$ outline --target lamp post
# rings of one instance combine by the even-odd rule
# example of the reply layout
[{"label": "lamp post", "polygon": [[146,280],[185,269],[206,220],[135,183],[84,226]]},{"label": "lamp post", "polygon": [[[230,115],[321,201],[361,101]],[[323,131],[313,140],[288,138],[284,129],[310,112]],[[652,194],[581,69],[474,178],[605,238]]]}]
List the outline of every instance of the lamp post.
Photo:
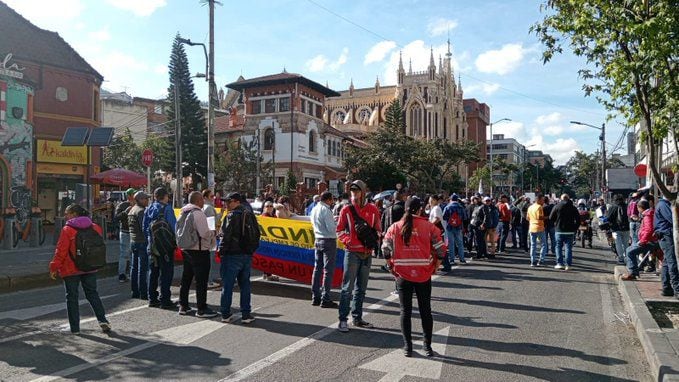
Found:
[{"label": "lamp post", "polygon": [[601,152],[602,158],[601,173],[601,177],[600,177],[602,197],[606,194],[606,177],[605,173],[606,165],[606,159],[605,136],[605,123],[602,123],[601,127],[577,121],[570,121],[571,124],[586,126],[602,131],[598,139],[601,141]]},{"label": "lamp post", "polygon": [[506,121],[508,122],[512,120],[508,118],[503,118],[491,123],[490,124],[490,150],[489,154],[490,158],[490,196],[493,197],[493,125],[501,122]]}]

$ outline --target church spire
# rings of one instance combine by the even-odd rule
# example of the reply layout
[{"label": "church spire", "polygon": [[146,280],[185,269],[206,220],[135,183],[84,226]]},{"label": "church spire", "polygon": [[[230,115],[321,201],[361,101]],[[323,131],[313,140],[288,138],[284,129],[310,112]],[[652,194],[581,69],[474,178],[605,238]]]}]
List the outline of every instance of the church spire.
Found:
[{"label": "church spire", "polygon": [[349,92],[350,96],[353,96],[354,90],[353,78],[351,78],[350,86],[349,88]]},{"label": "church spire", "polygon": [[409,67],[408,74],[412,74],[412,59],[409,59]]},{"label": "church spire", "polygon": [[431,67],[435,68],[435,64],[433,52],[433,47],[431,47],[430,50],[430,67]]},{"label": "church spire", "polygon": [[379,76],[376,77],[375,88],[375,93],[378,94],[380,90],[380,87]]},{"label": "church spire", "polygon": [[443,56],[439,55],[439,72],[442,73],[443,73],[443,66],[442,57]]},{"label": "church spire", "polygon": [[400,71],[404,69],[403,67],[402,56],[402,51],[400,51],[399,54],[399,69],[398,67],[399,71]]}]

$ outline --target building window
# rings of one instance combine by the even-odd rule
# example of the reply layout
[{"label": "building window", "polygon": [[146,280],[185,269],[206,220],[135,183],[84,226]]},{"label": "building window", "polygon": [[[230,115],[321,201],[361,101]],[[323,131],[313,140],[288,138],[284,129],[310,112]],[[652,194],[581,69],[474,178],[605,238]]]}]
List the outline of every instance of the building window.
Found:
[{"label": "building window", "polygon": [[444,139],[446,139],[448,138],[447,129],[447,118],[444,118],[443,121],[443,125]]},{"label": "building window", "polygon": [[163,106],[160,104],[155,104],[154,107],[154,113],[157,114],[163,114]]},{"label": "building window", "polygon": [[265,113],[275,113],[276,111],[276,99],[266,99],[265,102]]},{"label": "building window", "polygon": [[261,109],[261,100],[251,101],[252,107],[251,114],[259,114],[262,112]]},{"label": "building window", "polygon": [[307,188],[315,188],[318,181],[318,179],[305,177],[304,180]]},{"label": "building window", "polygon": [[327,150],[327,155],[331,155],[331,143],[330,139],[328,139],[326,144]]},{"label": "building window", "polygon": [[423,115],[422,110],[418,104],[414,104],[410,110],[410,127],[412,136],[421,136],[423,132],[422,129],[422,123]]},{"label": "building window", "polygon": [[334,156],[338,156],[337,143],[334,141],[332,141],[332,155]]},{"label": "building window", "polygon": [[265,130],[264,137],[264,150],[273,150],[275,142],[275,134],[273,128],[268,128]]},{"label": "building window", "polygon": [[308,145],[310,154],[311,153],[315,153],[316,151],[316,132],[312,130],[309,133],[309,145]]},{"label": "building window", "polygon": [[285,98],[279,98],[279,111],[281,112],[285,112],[290,111],[290,99],[287,97],[283,97]]},{"label": "building window", "polygon": [[339,110],[335,112],[334,117],[332,122],[331,120],[331,124],[343,124],[346,117],[346,113],[342,110]]},{"label": "building window", "polygon": [[307,103],[305,99],[301,99],[301,107],[300,111],[303,113],[306,113],[307,108],[306,110]]}]

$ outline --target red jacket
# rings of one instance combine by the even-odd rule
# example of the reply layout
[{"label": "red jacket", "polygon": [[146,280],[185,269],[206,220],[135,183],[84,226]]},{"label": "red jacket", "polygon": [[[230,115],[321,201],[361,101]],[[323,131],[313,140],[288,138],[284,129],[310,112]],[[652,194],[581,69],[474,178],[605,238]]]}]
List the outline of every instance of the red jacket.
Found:
[{"label": "red jacket", "polygon": [[53,258],[49,265],[50,272],[57,272],[61,278],[69,276],[96,272],[96,270],[91,272],[83,272],[78,269],[71,258],[70,254],[74,254],[76,250],[75,245],[75,238],[77,233],[77,229],[83,229],[92,226],[101,236],[102,232],[102,228],[96,224],[93,223],[89,217],[78,217],[69,220],[63,228],[61,232],[55,249],[55,253]]},{"label": "red jacket", "polygon": [[382,248],[384,255],[392,266],[393,272],[400,277],[412,282],[420,283],[429,280],[436,269],[436,261],[431,257],[434,251],[438,259],[442,258],[446,250],[445,245],[441,238],[441,231],[424,217],[414,216],[412,233],[409,245],[405,243],[401,235],[403,220],[390,226],[385,235]]},{"label": "red jacket", "polygon": [[499,219],[501,222],[508,223],[511,221],[512,215],[511,211],[506,203],[504,203],[500,202],[496,205],[499,211]]},{"label": "red jacket", "polygon": [[[365,248],[358,238],[354,226],[354,220],[350,205],[346,205],[341,209],[336,231],[339,239],[345,246],[347,252],[371,253],[372,250]],[[379,211],[375,205],[368,203],[361,208],[356,203],[352,201],[353,204],[359,216],[360,216],[378,232],[381,232],[380,223],[381,220]]]},{"label": "red jacket", "polygon": [[650,242],[656,242],[657,240],[653,233],[654,231],[653,227],[654,215],[654,210],[650,208],[642,212],[642,219],[640,228],[638,234],[639,244],[641,245],[646,244]]}]

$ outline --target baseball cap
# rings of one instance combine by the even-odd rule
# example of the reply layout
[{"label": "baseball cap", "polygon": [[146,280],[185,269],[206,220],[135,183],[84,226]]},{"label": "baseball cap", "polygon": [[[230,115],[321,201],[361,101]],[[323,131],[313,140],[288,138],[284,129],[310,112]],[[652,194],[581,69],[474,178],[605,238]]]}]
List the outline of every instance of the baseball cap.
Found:
[{"label": "baseball cap", "polygon": [[361,180],[356,180],[352,182],[350,186],[350,189],[354,189],[358,188],[361,191],[365,192],[367,188],[367,185]]},{"label": "baseball cap", "polygon": [[134,197],[135,201],[139,201],[150,198],[149,197],[149,195],[142,191],[137,191],[139,192],[134,193]]},{"label": "baseball cap", "polygon": [[455,193],[453,193],[450,197],[451,200],[454,201],[455,201],[459,200],[459,196]]},{"label": "baseball cap", "polygon": [[483,198],[483,202],[491,201],[491,198],[487,196]]},{"label": "baseball cap", "polygon": [[242,200],[240,193],[236,192],[232,192],[228,194],[222,199],[225,201],[235,200],[240,201]]},{"label": "baseball cap", "polygon": [[126,195],[131,196],[136,194],[137,190],[133,188],[129,188],[125,191]]}]

